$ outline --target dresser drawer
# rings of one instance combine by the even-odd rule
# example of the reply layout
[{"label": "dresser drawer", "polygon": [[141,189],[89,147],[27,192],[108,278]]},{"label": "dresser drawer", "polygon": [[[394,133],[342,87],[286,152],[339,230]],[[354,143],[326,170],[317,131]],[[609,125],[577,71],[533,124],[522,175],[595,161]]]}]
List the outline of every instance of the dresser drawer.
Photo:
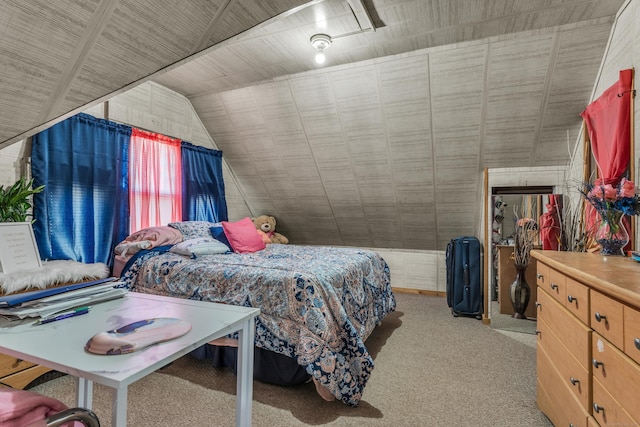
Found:
[{"label": "dresser drawer", "polygon": [[26,369],[35,365],[35,364],[10,356],[2,354],[0,354],[0,378],[7,376],[12,374]]},{"label": "dresser drawer", "polygon": [[591,328],[599,333],[614,345],[621,349],[623,348],[623,305],[619,302],[612,299],[596,291],[590,290],[590,324]]},{"label": "dresser drawer", "polygon": [[536,283],[538,287],[545,289],[549,286],[550,280],[550,267],[542,263],[538,262],[537,265]]},{"label": "dresser drawer", "polygon": [[624,318],[624,343],[623,350],[627,355],[638,363],[640,363],[640,311],[629,307],[625,306],[623,310]]},{"label": "dresser drawer", "polygon": [[599,381],[594,379],[593,382],[593,406],[592,410],[593,416],[598,422],[601,427],[609,426],[613,427],[628,426],[632,426],[639,425],[633,419],[607,391]]},{"label": "dresser drawer", "polygon": [[[593,362],[592,373],[593,379],[598,381],[620,405],[622,405],[633,419],[640,421],[640,406],[637,399],[640,395],[640,367],[632,360],[595,331],[592,336],[592,354]],[[594,389],[593,401],[597,403],[600,397],[596,395]]]},{"label": "dresser drawer", "polygon": [[543,289],[549,293],[549,294],[563,305],[565,305],[566,293],[566,276],[562,273],[550,268],[549,271],[549,282]]},{"label": "dresser drawer", "polygon": [[[589,371],[591,360],[590,354],[591,340],[591,330],[570,313],[570,312],[544,290],[538,288],[538,321],[543,321],[547,325],[569,352],[585,370]],[[547,338],[540,333],[537,340],[544,342]]]},{"label": "dresser drawer", "polygon": [[587,427],[589,414],[572,394],[560,377],[560,375],[543,349],[539,348],[537,352],[537,403],[539,408],[551,421],[556,426],[564,426]]},{"label": "dresser drawer", "polygon": [[554,365],[560,376],[561,381],[567,386],[586,412],[590,411],[591,402],[589,370],[584,368],[576,358],[571,354],[545,321],[538,317],[537,322],[538,339],[537,337],[538,351],[543,350],[550,360]]},{"label": "dresser drawer", "polygon": [[567,296],[565,302],[567,309],[586,325],[589,325],[589,311],[590,307],[589,288],[581,283],[568,277],[566,279],[566,292]]}]

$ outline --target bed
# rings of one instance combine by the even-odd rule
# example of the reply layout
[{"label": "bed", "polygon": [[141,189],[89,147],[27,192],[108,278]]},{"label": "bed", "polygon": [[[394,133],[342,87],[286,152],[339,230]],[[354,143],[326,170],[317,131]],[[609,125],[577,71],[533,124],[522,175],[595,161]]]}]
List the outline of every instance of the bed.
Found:
[{"label": "bed", "polygon": [[248,253],[227,253],[187,256],[169,251],[171,245],[158,246],[140,250],[128,259],[121,273],[121,280],[131,291],[261,308],[261,312],[256,321],[255,348],[292,359],[310,375],[322,395],[321,390],[350,406],[357,406],[375,364],[365,345],[368,336],[397,305],[391,289],[389,266],[375,251],[346,247],[312,246],[269,244],[263,249]]}]

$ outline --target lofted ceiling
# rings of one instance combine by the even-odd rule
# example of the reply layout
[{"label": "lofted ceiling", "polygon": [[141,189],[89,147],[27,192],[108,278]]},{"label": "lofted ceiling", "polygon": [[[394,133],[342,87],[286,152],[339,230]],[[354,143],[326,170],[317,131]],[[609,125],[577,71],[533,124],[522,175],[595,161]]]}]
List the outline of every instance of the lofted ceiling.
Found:
[{"label": "lofted ceiling", "polygon": [[[475,233],[479,230],[482,169],[488,167],[564,165],[568,158],[568,142],[576,140],[581,124],[579,114],[589,100],[616,13],[626,0],[189,0],[180,2],[145,0],[8,0],[0,4],[0,148],[25,138],[53,123],[150,79],[187,97],[223,154],[245,203],[253,215],[268,213],[278,217],[278,229],[295,243],[327,243],[394,248],[443,249],[451,236]],[[319,32],[333,37],[324,66],[315,65],[310,37]]]},{"label": "lofted ceiling", "polygon": [[[243,34],[232,43],[217,45],[201,56],[154,77],[153,81],[187,96],[228,163],[251,214],[272,213],[278,220],[278,228],[295,242],[415,249],[442,249],[456,235],[477,235],[481,227],[483,168],[551,166],[566,165],[581,127],[580,113],[588,103],[615,16],[623,1],[441,1],[381,0],[365,1],[366,13],[357,1],[325,0]],[[315,64],[311,36],[322,32],[334,38],[322,67]]]}]

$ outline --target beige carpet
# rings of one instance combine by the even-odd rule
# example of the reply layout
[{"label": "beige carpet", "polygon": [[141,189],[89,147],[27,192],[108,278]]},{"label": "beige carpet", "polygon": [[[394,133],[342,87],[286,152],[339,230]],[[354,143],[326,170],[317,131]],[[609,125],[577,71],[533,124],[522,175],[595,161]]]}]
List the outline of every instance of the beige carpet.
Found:
[{"label": "beige carpet", "polygon": [[[473,318],[454,318],[450,313],[444,298],[397,293],[398,307],[369,338],[367,345],[375,360],[375,368],[359,406],[354,409],[338,402],[325,402],[316,393],[312,383],[289,388],[254,382],[253,426],[499,426],[512,427],[552,426],[546,417],[535,407],[535,347],[485,326]],[[128,425],[135,427],[218,426],[235,426],[235,376],[228,370],[212,368],[205,362],[186,356],[160,371],[138,381],[129,388]],[[72,407],[74,399],[74,379],[64,376],[36,386],[32,390],[60,399]],[[110,426],[110,390],[97,384],[94,394],[94,409],[104,426]]]}]

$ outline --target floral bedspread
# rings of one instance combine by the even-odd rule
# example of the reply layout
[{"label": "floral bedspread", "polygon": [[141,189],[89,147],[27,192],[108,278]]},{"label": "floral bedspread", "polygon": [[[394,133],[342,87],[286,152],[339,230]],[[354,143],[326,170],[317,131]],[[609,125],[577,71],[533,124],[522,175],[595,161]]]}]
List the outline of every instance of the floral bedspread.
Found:
[{"label": "floral bedspread", "polygon": [[256,346],[292,357],[337,398],[348,405],[357,406],[375,364],[363,342],[387,314],[395,310],[396,302],[390,286],[390,271],[385,261],[375,252],[356,248],[317,246],[278,245],[274,244],[261,251],[248,254],[207,255],[192,259],[168,252],[160,255],[151,251],[138,257],[126,267],[122,279],[132,291],[261,308],[261,313],[256,319]]}]

